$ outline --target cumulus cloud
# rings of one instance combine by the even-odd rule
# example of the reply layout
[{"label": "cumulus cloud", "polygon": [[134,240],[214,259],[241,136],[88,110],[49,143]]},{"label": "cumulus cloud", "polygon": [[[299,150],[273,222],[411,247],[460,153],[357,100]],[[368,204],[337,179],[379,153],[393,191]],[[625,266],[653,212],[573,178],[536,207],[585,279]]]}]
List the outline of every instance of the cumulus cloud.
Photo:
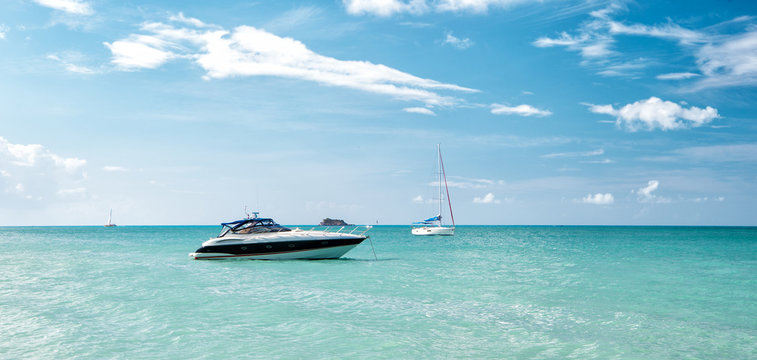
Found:
[{"label": "cumulus cloud", "polygon": [[527,0],[343,0],[348,13],[352,15],[375,15],[384,17],[402,13],[408,13],[416,15],[424,14],[431,11],[444,12],[486,13],[491,8],[504,8],[523,3],[527,3]]},{"label": "cumulus cloud", "polygon": [[81,183],[86,177],[85,167],[86,160],[73,157],[65,157],[52,153],[43,146],[38,144],[31,144],[27,145],[11,143],[0,136],[0,170],[0,199],[11,194],[24,199],[43,199],[59,195],[69,195],[70,191],[65,189],[82,188]]},{"label": "cumulus cloud", "polygon": [[659,186],[659,182],[656,180],[650,180],[646,186],[639,189],[634,192],[637,196],[639,202],[646,203],[669,203],[671,199],[665,198],[652,193],[657,190]]},{"label": "cumulus cloud", "polygon": [[474,45],[473,41],[468,38],[460,39],[454,36],[450,33],[447,33],[445,40],[443,42],[444,44],[448,44],[458,49],[463,50],[468,48]]},{"label": "cumulus cloud", "polygon": [[431,110],[427,108],[421,107],[413,107],[409,108],[404,108],[403,111],[411,113],[414,113],[426,115],[430,115],[435,116],[436,114]]},{"label": "cumulus cloud", "polygon": [[709,106],[703,109],[696,107],[685,108],[678,104],[668,101],[664,101],[656,97],[650,97],[649,99],[637,101],[617,109],[610,105],[597,105],[589,104],[589,110],[594,113],[611,115],[616,117],[616,125],[623,126],[630,131],[636,131],[641,129],[652,130],[658,129],[665,130],[674,130],[702,126],[719,117],[718,110]]},{"label": "cumulus cloud", "polygon": [[461,102],[459,98],[441,94],[442,91],[471,93],[477,90],[418,77],[383,65],[364,61],[341,60],[317,54],[295,39],[277,36],[264,30],[249,26],[239,26],[229,31],[194,19],[181,16],[174,19],[173,24],[149,23],[142,25],[143,34],[133,34],[124,39],[104,43],[112,53],[112,63],[122,70],[129,71],[157,68],[170,61],[182,59],[194,62],[206,71],[204,78],[209,79],[250,76],[273,76],[311,81],[326,85],[350,88],[394,97],[402,100],[419,101],[427,106],[453,106]]},{"label": "cumulus cloud", "polygon": [[7,26],[3,24],[0,24],[0,39],[5,39],[7,34],[8,30]]},{"label": "cumulus cloud", "polygon": [[40,5],[71,14],[80,15],[92,15],[94,12],[91,7],[89,3],[83,1],[77,0],[33,0]]},{"label": "cumulus cloud", "polygon": [[493,203],[496,204],[500,204],[501,202],[500,200],[496,199],[494,194],[490,192],[485,195],[486,196],[480,197],[474,197],[473,201],[474,203],[485,204],[489,204]]},{"label": "cumulus cloud", "polygon": [[601,193],[597,193],[593,195],[589,194],[585,197],[581,199],[581,202],[589,204],[603,205],[614,204],[614,198],[611,193],[607,193],[603,194]]},{"label": "cumulus cloud", "polygon": [[420,194],[412,199],[412,202],[418,204],[423,204],[424,202],[424,200],[422,196]]},{"label": "cumulus cloud", "polygon": [[544,110],[536,108],[530,105],[524,104],[512,107],[504,105],[498,104],[491,104],[491,113],[499,115],[508,115],[531,116],[537,116],[541,117],[550,115],[553,113],[548,110]]}]

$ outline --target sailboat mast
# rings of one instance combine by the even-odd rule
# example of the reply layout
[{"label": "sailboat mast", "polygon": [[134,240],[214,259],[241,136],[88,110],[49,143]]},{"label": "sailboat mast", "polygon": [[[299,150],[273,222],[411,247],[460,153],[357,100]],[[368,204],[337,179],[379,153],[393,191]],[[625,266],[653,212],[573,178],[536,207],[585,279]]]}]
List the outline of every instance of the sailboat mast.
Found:
[{"label": "sailboat mast", "polygon": [[[449,192],[447,183],[446,178],[446,172],[445,172],[442,158],[441,153],[439,148],[439,158],[441,169],[441,173],[443,174],[446,193],[449,207],[450,215],[453,227],[455,226],[454,217],[452,212],[451,201],[451,200],[449,196]],[[440,187],[440,192],[441,190],[441,186]],[[441,181],[440,184],[441,185]]]},{"label": "sailboat mast", "polygon": [[441,184],[442,186],[442,168],[440,148],[440,144],[437,145],[438,149],[438,169],[439,181],[438,179],[439,187],[439,209],[438,214],[440,217],[440,226],[441,226],[442,204],[443,197],[442,189]]}]

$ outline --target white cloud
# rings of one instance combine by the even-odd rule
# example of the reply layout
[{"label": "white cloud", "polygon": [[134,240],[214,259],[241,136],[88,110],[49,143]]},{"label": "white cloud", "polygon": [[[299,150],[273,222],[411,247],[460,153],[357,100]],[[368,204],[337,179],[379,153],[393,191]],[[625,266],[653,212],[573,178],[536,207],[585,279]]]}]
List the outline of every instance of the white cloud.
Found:
[{"label": "white cloud", "polygon": [[522,104],[517,106],[511,107],[495,103],[491,105],[491,113],[499,115],[501,114],[508,115],[533,116],[547,116],[553,114],[548,110],[542,110],[526,104]]},{"label": "white cloud", "polygon": [[614,204],[614,198],[611,193],[607,193],[603,194],[601,193],[597,193],[593,195],[589,194],[585,197],[581,199],[581,202],[589,204],[603,205]]},{"label": "white cloud", "polygon": [[104,166],[103,169],[104,171],[113,172],[125,172],[129,170],[125,168],[118,166]]},{"label": "white cloud", "polygon": [[411,113],[414,113],[426,115],[430,115],[435,116],[436,114],[431,110],[427,108],[419,107],[413,107],[409,108],[404,108],[403,111]]},{"label": "white cloud", "polygon": [[209,26],[205,24],[205,23],[198,19],[194,18],[189,18],[185,17],[183,13],[180,11],[177,15],[173,15],[169,17],[169,20],[172,21],[183,23],[196,27],[200,28]]},{"label": "white cloud", "polygon": [[[449,176],[449,181],[447,181],[447,186],[449,187],[465,189],[475,188],[486,188],[495,184],[494,180],[486,179],[481,179],[469,178],[458,176]],[[439,185],[439,181],[429,183],[429,186],[438,187]],[[454,179],[460,180],[458,181],[452,179]]]},{"label": "white cloud", "polygon": [[563,31],[554,37],[540,37],[532,43],[537,47],[547,47],[562,46],[571,51],[580,51],[583,58],[582,65],[589,65],[601,68],[600,75],[609,76],[638,76],[633,72],[612,69],[627,57],[609,47],[616,43],[618,35],[649,37],[675,41],[682,51],[695,59],[695,63],[701,74],[689,72],[677,72],[656,76],[662,80],[678,80],[702,76],[694,86],[687,86],[683,91],[695,91],[711,87],[752,86],[757,85],[757,28],[753,25],[747,24],[743,33],[717,33],[719,29],[733,29],[734,24],[750,21],[753,17],[743,16],[698,30],[685,28],[670,21],[662,25],[626,24],[612,19],[613,14],[626,10],[623,4],[614,3],[604,9],[590,12],[591,20],[583,23],[571,34]]},{"label": "white cloud", "polygon": [[474,45],[473,41],[472,41],[468,38],[460,39],[454,36],[450,33],[447,33],[446,37],[443,43],[451,45],[456,48],[462,50],[466,49]]},{"label": "white cloud", "polygon": [[602,149],[592,151],[584,152],[574,152],[554,153],[542,155],[539,157],[546,158],[550,158],[573,157],[587,157],[603,155],[605,151]]},{"label": "white cloud", "polygon": [[86,160],[73,157],[64,157],[51,152],[41,145],[37,144],[24,145],[20,144],[12,144],[0,136],[0,167],[3,169],[0,174],[0,199],[4,197],[3,194],[15,194],[25,199],[39,199],[51,197],[66,189],[82,187],[81,183],[86,177],[85,167]]},{"label": "white cloud", "polygon": [[488,204],[492,203],[496,204],[500,204],[501,202],[500,200],[496,199],[494,194],[490,192],[491,193],[487,193],[484,197],[475,197],[473,200],[474,203],[484,204]]},{"label": "white cloud", "polygon": [[697,88],[748,85],[757,84],[757,30],[753,29],[745,33],[727,36],[720,42],[705,45],[696,52],[697,64],[705,78],[700,81]]},{"label": "white cloud", "polygon": [[447,12],[486,13],[491,8],[505,8],[515,5],[529,2],[526,0],[343,0],[346,7],[347,12],[352,15],[359,15],[370,14],[380,16],[389,16],[402,13],[408,13],[418,15],[424,14],[431,11],[442,12]]},{"label": "white cloud", "polygon": [[[65,59],[60,56],[55,54],[52,54],[47,56],[48,59],[53,60],[62,64],[67,71],[80,74],[87,74],[85,75],[96,74],[100,72],[85,66],[78,65],[73,63],[71,59],[72,55],[70,54],[64,55]],[[77,54],[72,57],[80,58],[81,54]]]},{"label": "white cloud", "polygon": [[8,31],[8,27],[6,25],[2,24],[0,24],[0,39],[5,39]]},{"label": "white cloud", "polygon": [[33,0],[40,5],[61,11],[72,14],[79,15],[90,15],[94,13],[89,3],[83,1],[77,0]]},{"label": "white cloud", "polygon": [[688,44],[704,42],[708,38],[705,34],[680,27],[679,25],[673,23],[657,26],[649,26],[641,24],[626,25],[613,21],[608,21],[609,31],[612,34],[635,35],[661,38],[665,38],[677,40],[683,44]]},{"label": "white cloud", "polygon": [[412,202],[418,204],[423,204],[424,202],[424,200],[422,196],[420,194],[412,199]]},{"label": "white cloud", "polygon": [[[442,95],[440,91],[479,92],[477,90],[417,77],[386,66],[365,61],[345,61],[317,54],[295,39],[282,37],[250,26],[240,26],[230,31],[207,25],[200,29],[157,23],[150,23],[142,25],[142,30],[149,34],[133,34],[124,39],[104,44],[112,51],[112,62],[121,69],[129,71],[156,68],[174,59],[186,59],[195,62],[206,71],[205,79],[215,79],[244,76],[274,76],[312,81],[325,85],[343,87],[391,96],[403,100],[423,102],[427,106],[453,106],[462,101],[458,98]],[[182,26],[188,21],[181,21]]]},{"label": "white cloud", "polygon": [[371,14],[379,16],[389,16],[400,13],[413,13],[418,14],[426,12],[428,9],[428,5],[426,4],[426,0],[404,1],[400,0],[343,0],[346,7],[347,12],[352,15],[358,15]]},{"label": "white cloud", "polygon": [[661,74],[655,77],[658,79],[661,80],[681,80],[700,76],[699,74],[688,72],[681,72],[679,73],[673,73]]},{"label": "white cloud", "polygon": [[644,203],[671,203],[670,199],[666,198],[653,194],[653,192],[657,190],[659,186],[659,182],[656,180],[650,180],[646,186],[634,191],[638,198],[638,201]]},{"label": "white cloud", "polygon": [[593,105],[589,104],[591,112],[615,116],[617,126],[624,126],[630,131],[636,131],[642,129],[653,130],[657,129],[666,130],[673,130],[701,126],[719,117],[717,109],[708,106],[703,109],[696,107],[685,108],[675,103],[668,101],[664,101],[656,97],[651,97],[646,100],[641,100],[616,109],[611,105]]},{"label": "white cloud", "polygon": [[463,12],[486,13],[489,9],[494,7],[505,8],[510,6],[529,2],[526,0],[440,0],[436,5],[437,10],[442,11],[459,12]]}]

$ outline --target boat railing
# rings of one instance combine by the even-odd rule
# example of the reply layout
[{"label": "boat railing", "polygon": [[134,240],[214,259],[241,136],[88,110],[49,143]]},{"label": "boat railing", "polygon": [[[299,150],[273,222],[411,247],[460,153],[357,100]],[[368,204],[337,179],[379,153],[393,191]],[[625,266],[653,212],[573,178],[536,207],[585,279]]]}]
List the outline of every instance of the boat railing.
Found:
[{"label": "boat railing", "polygon": [[321,225],[317,226],[314,226],[309,229],[301,228],[296,228],[295,230],[299,229],[305,231],[321,231],[333,233],[351,234],[358,235],[362,236],[372,228],[372,225],[359,225],[337,226],[328,226]]}]

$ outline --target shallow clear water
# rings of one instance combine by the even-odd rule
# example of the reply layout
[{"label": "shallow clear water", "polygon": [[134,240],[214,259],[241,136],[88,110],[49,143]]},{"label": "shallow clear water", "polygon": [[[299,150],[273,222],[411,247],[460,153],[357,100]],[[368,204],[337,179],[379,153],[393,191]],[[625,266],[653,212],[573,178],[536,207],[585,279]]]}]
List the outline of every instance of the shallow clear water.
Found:
[{"label": "shallow clear water", "polygon": [[651,359],[757,359],[757,228],[627,227],[473,227],[459,227],[454,237],[411,237],[409,227],[376,227],[369,232],[379,259],[375,262],[368,240],[337,261],[191,261],[186,255],[216,233],[219,227],[0,227],[0,358],[173,359],[198,358],[360,358]]}]

